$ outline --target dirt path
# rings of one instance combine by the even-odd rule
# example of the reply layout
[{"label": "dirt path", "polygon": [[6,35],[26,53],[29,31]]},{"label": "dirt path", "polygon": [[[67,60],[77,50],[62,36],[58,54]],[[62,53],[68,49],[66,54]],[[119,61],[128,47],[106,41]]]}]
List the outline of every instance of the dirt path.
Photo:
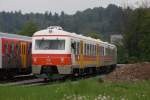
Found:
[{"label": "dirt path", "polygon": [[145,63],[129,64],[122,64],[118,66],[120,67],[118,67],[111,73],[105,76],[104,80],[116,82],[120,81],[118,82],[130,81],[145,80],[150,80],[150,63],[146,62]]}]

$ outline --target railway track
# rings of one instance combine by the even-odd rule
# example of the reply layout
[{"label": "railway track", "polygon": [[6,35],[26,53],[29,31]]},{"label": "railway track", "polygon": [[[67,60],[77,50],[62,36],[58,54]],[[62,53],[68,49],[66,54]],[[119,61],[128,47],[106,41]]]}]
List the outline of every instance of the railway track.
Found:
[{"label": "railway track", "polygon": [[[57,82],[61,82],[60,83],[65,81],[66,80],[77,81],[81,79],[85,79],[92,78],[98,76],[102,77],[101,78],[105,77],[105,75],[109,74],[107,73],[103,73],[99,74],[94,74],[81,76],[75,77],[70,77],[64,78],[58,79],[60,78],[54,78],[49,80],[45,80],[42,78],[35,78],[32,74],[28,75],[16,76],[12,79],[10,80],[6,80],[0,81],[0,86],[8,86],[23,85],[30,86],[39,85],[52,84]],[[116,68],[118,68],[121,66],[119,65],[118,64]]]},{"label": "railway track", "polygon": [[34,78],[30,77],[29,79],[29,77],[25,78],[24,76],[24,79],[21,79],[21,77],[18,77],[20,78],[12,81],[6,81],[2,83],[0,83],[0,86],[16,86],[17,85],[30,86],[43,85],[52,84],[65,82],[65,80],[78,81],[78,80],[90,78],[95,77],[95,75],[90,75],[92,76],[87,76],[83,77],[79,76],[81,77],[68,78],[66,79],[62,79],[54,78],[56,79],[46,80],[46,81],[42,78],[43,79],[39,78]]}]

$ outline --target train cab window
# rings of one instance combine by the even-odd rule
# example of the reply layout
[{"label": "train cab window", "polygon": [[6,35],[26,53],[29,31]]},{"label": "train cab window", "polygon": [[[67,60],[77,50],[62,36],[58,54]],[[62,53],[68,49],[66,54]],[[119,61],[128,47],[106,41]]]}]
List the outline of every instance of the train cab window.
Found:
[{"label": "train cab window", "polygon": [[38,50],[65,50],[65,40],[60,40],[56,39],[58,40],[35,40],[35,49]]}]

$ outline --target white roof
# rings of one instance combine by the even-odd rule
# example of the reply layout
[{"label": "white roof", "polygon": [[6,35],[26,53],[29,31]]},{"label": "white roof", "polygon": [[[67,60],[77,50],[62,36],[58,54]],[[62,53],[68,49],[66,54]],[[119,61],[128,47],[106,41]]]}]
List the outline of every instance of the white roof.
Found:
[{"label": "white roof", "polygon": [[31,41],[32,37],[25,36],[21,35],[14,34],[4,33],[0,32],[0,38],[10,38],[15,39],[24,40]]},{"label": "white roof", "polygon": [[66,35],[78,38],[87,40],[88,42],[89,40],[95,42],[99,42],[99,43],[113,47],[114,47],[114,45],[107,43],[109,42],[104,42],[99,39],[95,39],[90,37],[85,36],[74,33],[68,32],[61,29],[63,28],[55,26],[50,26],[52,27],[49,27],[46,29],[41,30],[34,33],[33,36],[33,37],[36,36],[42,36],[57,35]]}]

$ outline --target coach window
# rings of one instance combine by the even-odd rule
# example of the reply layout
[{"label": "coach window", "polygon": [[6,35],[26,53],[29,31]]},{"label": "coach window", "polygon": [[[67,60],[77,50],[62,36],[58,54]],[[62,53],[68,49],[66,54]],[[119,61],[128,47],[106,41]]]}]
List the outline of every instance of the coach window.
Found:
[{"label": "coach window", "polygon": [[77,42],[75,40],[74,45],[75,47],[74,52],[76,56],[77,54]]},{"label": "coach window", "polygon": [[107,49],[108,48],[104,47],[104,56],[108,55],[107,54]]},{"label": "coach window", "polygon": [[87,45],[87,55],[89,56],[90,49],[90,45],[88,43]]},{"label": "coach window", "polygon": [[76,43],[73,41],[71,41],[71,52],[75,54],[76,50]]},{"label": "coach window", "polygon": [[5,53],[8,54],[9,50],[8,52],[9,47],[8,49],[8,43],[6,42],[5,46],[6,50],[5,48]]},{"label": "coach window", "polygon": [[20,49],[19,44],[16,44],[16,49],[18,56],[20,53]]},{"label": "coach window", "polygon": [[94,56],[94,45],[92,45],[92,56]]},{"label": "coach window", "polygon": [[90,55],[94,56],[94,45],[92,45],[92,54]]},{"label": "coach window", "polygon": [[93,51],[93,45],[91,43],[91,45],[90,52],[91,50],[90,54],[92,57]]},{"label": "coach window", "polygon": [[94,45],[91,45],[91,55],[93,56],[94,51],[93,48],[94,50]]},{"label": "coach window", "polygon": [[95,47],[97,46],[93,45],[93,56],[97,55],[96,54],[96,48]]},{"label": "coach window", "polygon": [[80,54],[80,44],[81,43],[77,42],[77,54]]},{"label": "coach window", "polygon": [[88,57],[88,44],[86,44],[86,54]]},{"label": "coach window", "polygon": [[106,53],[105,51],[106,54],[104,55],[108,56],[109,54],[109,50],[107,46],[105,49]]},{"label": "coach window", "polygon": [[100,55],[103,56],[104,56],[104,47],[101,46],[100,49]]},{"label": "coach window", "polygon": [[90,57],[90,44],[87,45],[89,45],[89,49],[88,54]]},{"label": "coach window", "polygon": [[11,48],[11,52],[14,52],[14,43],[12,41]]},{"label": "coach window", "polygon": [[105,55],[105,47],[102,47],[103,53],[102,53],[104,57]]},{"label": "coach window", "polygon": [[13,57],[14,55],[14,43],[12,41],[11,48],[11,53]]},{"label": "coach window", "polygon": [[90,43],[90,57],[92,54],[92,45]]},{"label": "coach window", "polygon": [[90,57],[90,44],[87,45],[89,45],[88,54]]},{"label": "coach window", "polygon": [[101,57],[102,55],[102,47],[100,45],[99,53]]},{"label": "coach window", "polygon": [[86,49],[86,44],[84,43],[83,51],[83,55],[85,55],[86,51],[85,47]]},{"label": "coach window", "polygon": [[89,45],[89,50],[88,55],[90,56],[91,51],[90,47],[91,49],[90,43]]},{"label": "coach window", "polygon": [[25,48],[23,44],[23,54],[25,54]]},{"label": "coach window", "polygon": [[91,51],[92,51],[91,55],[94,56],[94,45],[92,45],[92,47]]},{"label": "coach window", "polygon": [[31,52],[32,45],[33,44],[29,43],[28,52],[29,55]]},{"label": "coach window", "polygon": [[94,45],[93,51],[93,55],[96,56],[96,46]]}]

